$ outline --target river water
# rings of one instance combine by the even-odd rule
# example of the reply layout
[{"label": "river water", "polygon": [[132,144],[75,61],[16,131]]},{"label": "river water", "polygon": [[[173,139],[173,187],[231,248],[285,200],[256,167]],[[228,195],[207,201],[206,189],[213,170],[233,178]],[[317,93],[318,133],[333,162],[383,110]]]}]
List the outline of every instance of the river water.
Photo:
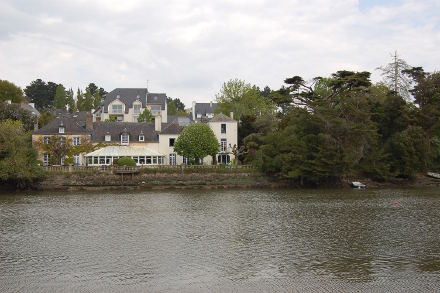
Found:
[{"label": "river water", "polygon": [[239,190],[116,192],[86,193],[77,192],[0,195],[0,292],[170,292],[272,292],[276,291],[303,292],[435,292],[440,290],[440,193],[438,189],[366,190]]}]

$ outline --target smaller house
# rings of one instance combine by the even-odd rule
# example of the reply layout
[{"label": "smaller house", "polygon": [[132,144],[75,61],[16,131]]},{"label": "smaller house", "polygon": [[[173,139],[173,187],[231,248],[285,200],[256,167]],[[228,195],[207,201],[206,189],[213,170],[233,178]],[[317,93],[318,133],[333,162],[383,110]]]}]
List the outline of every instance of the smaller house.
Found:
[{"label": "smaller house", "polygon": [[215,111],[218,107],[218,103],[212,103],[214,102],[206,103],[198,103],[194,101],[193,100],[192,107],[192,120],[195,121],[200,121],[203,119],[210,119],[214,117],[215,113]]}]

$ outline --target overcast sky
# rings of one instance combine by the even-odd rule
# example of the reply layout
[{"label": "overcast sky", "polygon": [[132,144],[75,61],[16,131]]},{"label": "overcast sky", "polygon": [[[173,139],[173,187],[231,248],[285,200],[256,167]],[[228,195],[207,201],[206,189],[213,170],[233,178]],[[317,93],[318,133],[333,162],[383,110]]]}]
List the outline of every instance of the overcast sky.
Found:
[{"label": "overcast sky", "polygon": [[137,0],[47,0],[0,0],[0,79],[5,79],[24,87],[36,78],[62,83],[67,87],[83,88],[92,81],[109,91],[117,87],[146,87],[148,79],[150,92],[166,92],[168,96],[182,98],[188,107],[192,100],[205,101],[213,100],[223,82],[232,78],[239,78],[262,87],[279,88],[287,76],[300,75],[307,79],[317,76],[326,76],[340,69],[372,71],[374,80],[381,78],[375,68],[390,62],[390,55],[395,49],[411,66],[423,66],[427,72],[440,69],[440,0],[434,0],[324,0],[293,1],[285,0],[230,0],[226,1],[182,0],[145,1]]}]

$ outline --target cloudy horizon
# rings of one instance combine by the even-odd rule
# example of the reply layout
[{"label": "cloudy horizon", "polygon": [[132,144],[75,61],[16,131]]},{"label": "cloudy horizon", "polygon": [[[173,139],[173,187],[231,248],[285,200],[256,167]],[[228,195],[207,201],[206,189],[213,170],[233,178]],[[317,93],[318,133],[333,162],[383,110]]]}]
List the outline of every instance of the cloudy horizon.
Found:
[{"label": "cloudy horizon", "polygon": [[143,1],[139,0],[49,1],[0,0],[0,79],[7,79],[23,88],[37,78],[60,83],[75,90],[93,82],[109,91],[117,87],[147,87],[152,92],[165,92],[168,96],[182,99],[188,107],[193,100],[206,101],[214,100],[223,82],[233,78],[243,79],[262,88],[267,85],[274,89],[279,88],[287,76],[300,75],[307,79],[317,76],[325,76],[342,69],[372,72],[374,81],[378,81],[381,75],[374,69],[391,61],[390,54],[395,51],[412,66],[422,66],[427,71],[439,70],[440,60],[440,2],[435,0],[417,1],[413,0],[361,1],[353,0],[269,1],[263,0],[207,1],[195,0]]}]

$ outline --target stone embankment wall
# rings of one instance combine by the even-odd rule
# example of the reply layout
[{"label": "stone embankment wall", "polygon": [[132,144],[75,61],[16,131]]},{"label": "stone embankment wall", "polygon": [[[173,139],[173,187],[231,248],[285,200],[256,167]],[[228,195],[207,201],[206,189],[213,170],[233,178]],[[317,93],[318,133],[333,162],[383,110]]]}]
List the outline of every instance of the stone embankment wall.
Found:
[{"label": "stone embankment wall", "polygon": [[168,189],[205,188],[209,189],[214,188],[238,188],[279,186],[263,175],[255,172],[232,173],[203,173],[152,173],[124,174],[90,173],[79,173],[49,174],[41,181],[34,186],[37,190],[90,190],[113,189],[127,188],[128,189]]}]

